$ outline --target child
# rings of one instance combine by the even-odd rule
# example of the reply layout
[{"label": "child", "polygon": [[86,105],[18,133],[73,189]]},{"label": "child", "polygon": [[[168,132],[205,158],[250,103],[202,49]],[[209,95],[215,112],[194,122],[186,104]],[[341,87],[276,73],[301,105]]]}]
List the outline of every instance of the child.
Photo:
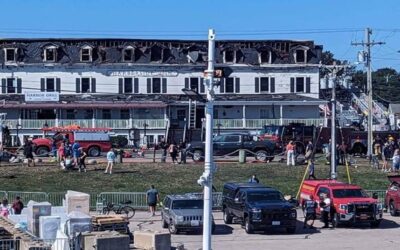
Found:
[{"label": "child", "polygon": [[86,169],[85,160],[87,156],[86,152],[82,149],[84,148],[79,148],[80,154],[79,160],[78,164],[79,172],[81,172],[81,168],[83,168],[83,170],[86,174]]},{"label": "child", "polygon": [[2,202],[0,206],[0,216],[2,216],[6,218],[7,218],[10,213],[9,210],[8,206],[8,202],[7,198],[3,198]]}]

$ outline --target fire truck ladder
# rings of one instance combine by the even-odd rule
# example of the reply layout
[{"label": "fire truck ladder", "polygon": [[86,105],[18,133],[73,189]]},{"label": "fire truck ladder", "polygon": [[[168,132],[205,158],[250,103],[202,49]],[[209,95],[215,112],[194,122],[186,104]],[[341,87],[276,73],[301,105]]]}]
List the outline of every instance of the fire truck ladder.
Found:
[{"label": "fire truck ladder", "polygon": [[196,113],[197,105],[196,101],[189,100],[189,111],[188,128],[191,129],[195,129],[196,127]]}]

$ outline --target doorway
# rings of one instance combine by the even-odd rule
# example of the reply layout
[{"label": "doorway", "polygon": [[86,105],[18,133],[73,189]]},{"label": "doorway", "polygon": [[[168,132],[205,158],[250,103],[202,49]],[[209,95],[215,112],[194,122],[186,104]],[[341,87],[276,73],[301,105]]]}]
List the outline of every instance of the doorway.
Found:
[{"label": "doorway", "polygon": [[199,109],[199,106],[196,110],[196,128],[202,128],[202,121],[205,117],[205,111],[204,107],[200,107]]}]

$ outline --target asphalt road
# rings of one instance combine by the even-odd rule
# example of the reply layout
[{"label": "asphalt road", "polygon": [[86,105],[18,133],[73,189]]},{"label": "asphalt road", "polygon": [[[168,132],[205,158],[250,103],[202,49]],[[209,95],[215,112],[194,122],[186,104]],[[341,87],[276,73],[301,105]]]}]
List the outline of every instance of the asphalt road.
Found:
[{"label": "asphalt road", "polygon": [[[302,220],[302,212],[298,209],[298,226],[295,234],[287,234],[283,231],[279,232],[257,233],[250,235],[246,234],[244,230],[239,224],[225,225],[222,219],[222,212],[217,212],[213,214],[217,225],[216,231],[212,238],[212,248],[217,250],[221,249],[238,250],[249,249],[253,250],[264,249],[277,249],[281,250],[290,249],[321,249],[325,250],[336,249],[361,249],[365,250],[400,249],[400,217],[392,217],[387,213],[384,214],[384,219],[378,229],[372,229],[367,225],[360,225],[355,227],[330,229],[321,229],[322,223],[318,221],[313,225],[317,227],[315,230],[303,229]],[[130,224],[132,230],[150,230],[159,231],[164,230],[161,226],[160,214],[159,211],[155,217],[149,217],[149,213],[145,212],[137,212]],[[183,244],[186,250],[196,250],[202,248],[202,235],[191,233],[180,233],[177,235],[172,235],[172,245]]]}]

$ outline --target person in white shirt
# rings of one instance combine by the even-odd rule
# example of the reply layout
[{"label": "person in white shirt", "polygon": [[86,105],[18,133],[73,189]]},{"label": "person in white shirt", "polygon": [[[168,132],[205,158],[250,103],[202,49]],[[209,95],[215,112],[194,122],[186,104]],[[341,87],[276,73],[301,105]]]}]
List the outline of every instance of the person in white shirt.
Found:
[{"label": "person in white shirt", "polygon": [[324,224],[323,228],[329,228],[329,218],[331,206],[331,200],[327,194],[323,193],[321,196],[321,200],[320,205],[322,217]]}]

